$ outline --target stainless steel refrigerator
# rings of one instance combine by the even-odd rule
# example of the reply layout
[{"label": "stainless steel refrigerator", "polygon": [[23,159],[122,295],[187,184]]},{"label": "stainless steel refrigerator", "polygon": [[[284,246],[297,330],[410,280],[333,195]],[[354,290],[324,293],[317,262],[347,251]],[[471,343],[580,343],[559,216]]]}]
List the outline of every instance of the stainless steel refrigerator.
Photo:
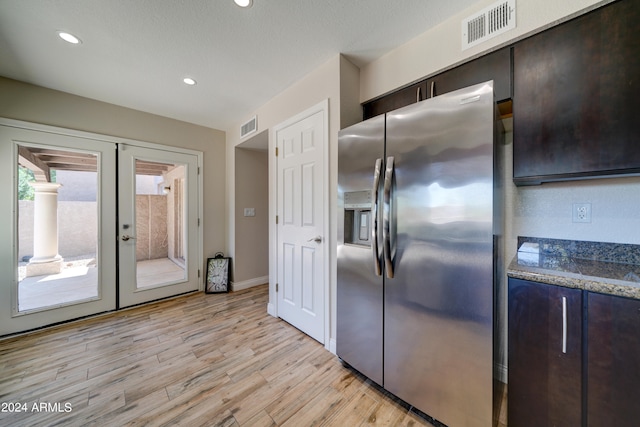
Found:
[{"label": "stainless steel refrigerator", "polygon": [[449,426],[491,426],[493,394],[494,277],[501,219],[499,193],[498,150],[493,82],[487,82],[426,100],[371,119],[342,130],[339,135],[338,191],[339,221],[337,283],[337,354],[343,361],[395,395],[426,414]]}]

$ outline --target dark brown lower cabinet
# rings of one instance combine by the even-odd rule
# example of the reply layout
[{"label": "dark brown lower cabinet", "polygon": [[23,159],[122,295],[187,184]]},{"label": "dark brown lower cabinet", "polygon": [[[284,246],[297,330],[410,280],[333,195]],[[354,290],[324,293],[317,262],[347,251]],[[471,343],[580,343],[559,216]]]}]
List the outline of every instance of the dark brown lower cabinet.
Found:
[{"label": "dark brown lower cabinet", "polygon": [[508,427],[545,426],[582,426],[582,342],[582,291],[578,290],[510,278],[508,304]]},{"label": "dark brown lower cabinet", "polygon": [[640,425],[640,301],[619,297],[592,293],[588,293],[587,360],[587,426],[614,426],[619,427]]}]

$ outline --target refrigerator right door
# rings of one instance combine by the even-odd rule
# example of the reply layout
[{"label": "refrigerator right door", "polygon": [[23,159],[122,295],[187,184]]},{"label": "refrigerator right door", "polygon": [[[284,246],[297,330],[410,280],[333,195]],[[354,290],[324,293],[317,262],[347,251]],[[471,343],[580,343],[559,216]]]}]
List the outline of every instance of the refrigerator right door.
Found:
[{"label": "refrigerator right door", "polygon": [[493,210],[494,108],[493,83],[489,82],[446,94],[388,113],[385,191],[385,260],[385,277],[384,358],[385,388],[430,416],[450,426],[490,426],[492,421],[493,377]]}]

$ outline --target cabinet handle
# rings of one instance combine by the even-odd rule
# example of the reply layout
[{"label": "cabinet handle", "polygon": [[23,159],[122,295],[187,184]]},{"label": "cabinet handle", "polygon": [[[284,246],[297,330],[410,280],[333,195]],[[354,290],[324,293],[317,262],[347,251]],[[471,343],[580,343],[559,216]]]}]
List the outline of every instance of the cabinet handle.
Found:
[{"label": "cabinet handle", "polygon": [[430,97],[433,98],[435,94],[435,80],[431,82],[431,84]]},{"label": "cabinet handle", "polygon": [[416,102],[420,102],[421,94],[421,87],[418,87],[417,89]]},{"label": "cabinet handle", "polygon": [[566,354],[567,338],[567,304],[566,297],[562,297],[562,351],[565,355]]}]

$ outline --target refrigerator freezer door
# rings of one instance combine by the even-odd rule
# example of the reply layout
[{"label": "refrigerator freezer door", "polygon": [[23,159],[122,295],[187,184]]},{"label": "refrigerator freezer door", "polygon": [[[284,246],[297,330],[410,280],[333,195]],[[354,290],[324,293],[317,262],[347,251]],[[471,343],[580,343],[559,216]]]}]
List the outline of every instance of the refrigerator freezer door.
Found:
[{"label": "refrigerator freezer door", "polygon": [[[379,223],[381,208],[373,205],[378,200],[380,205],[379,189],[373,192],[376,165],[382,173],[384,150],[384,137],[385,123],[383,115],[342,130],[339,135],[338,194],[337,334],[336,351],[340,358],[378,384],[383,385],[383,280],[381,275],[381,244],[374,244],[373,240],[381,239],[374,225]],[[370,230],[368,237],[361,234],[363,229]],[[363,225],[362,221],[369,221],[368,226]],[[382,180],[378,179],[379,188]]]},{"label": "refrigerator freezer door", "polygon": [[385,339],[384,362],[385,388],[429,415],[450,426],[490,426],[492,421],[493,341],[493,192],[494,106],[492,81],[439,96],[387,114],[387,155],[394,158],[394,180],[392,184],[391,234],[396,236],[392,260],[394,277],[385,280]]}]

